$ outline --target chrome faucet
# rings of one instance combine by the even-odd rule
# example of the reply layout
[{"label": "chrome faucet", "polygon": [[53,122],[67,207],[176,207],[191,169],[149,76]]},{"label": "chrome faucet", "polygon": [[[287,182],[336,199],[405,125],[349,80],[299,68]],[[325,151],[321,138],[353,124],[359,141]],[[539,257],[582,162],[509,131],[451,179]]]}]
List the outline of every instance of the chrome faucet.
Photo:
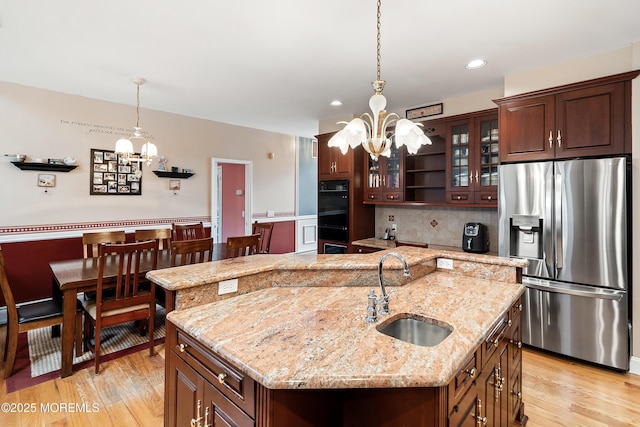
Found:
[{"label": "chrome faucet", "polygon": [[409,268],[404,258],[400,255],[394,252],[390,252],[382,256],[379,261],[378,268],[378,276],[380,288],[382,293],[381,298],[378,302],[380,304],[380,308],[378,310],[378,314],[389,314],[389,297],[391,293],[395,292],[395,289],[387,293],[383,282],[383,263],[386,258],[392,256],[398,259],[403,263],[404,271],[403,273],[405,277],[410,277],[410,273]]}]

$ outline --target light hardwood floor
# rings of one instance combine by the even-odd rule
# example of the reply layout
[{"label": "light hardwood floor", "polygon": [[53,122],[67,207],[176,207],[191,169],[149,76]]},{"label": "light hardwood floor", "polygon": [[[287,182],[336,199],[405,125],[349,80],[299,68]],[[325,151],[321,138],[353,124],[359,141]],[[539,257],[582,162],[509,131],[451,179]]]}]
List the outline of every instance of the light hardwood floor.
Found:
[{"label": "light hardwood floor", "polygon": [[[73,426],[96,425],[101,427],[116,426],[161,426],[163,422],[164,390],[164,345],[156,346],[157,356],[150,358],[147,350],[104,363],[99,374],[95,375],[92,369],[84,369],[64,379],[57,379],[7,395],[4,380],[0,380],[0,403],[35,404],[39,409],[33,413],[11,414],[0,412],[0,426]],[[529,427],[569,426],[640,426],[640,376],[620,373],[562,358],[525,348],[523,354],[523,397]],[[40,411],[40,404],[83,403],[95,404],[99,412],[85,413]],[[0,328],[0,349],[4,344],[4,328]]]}]

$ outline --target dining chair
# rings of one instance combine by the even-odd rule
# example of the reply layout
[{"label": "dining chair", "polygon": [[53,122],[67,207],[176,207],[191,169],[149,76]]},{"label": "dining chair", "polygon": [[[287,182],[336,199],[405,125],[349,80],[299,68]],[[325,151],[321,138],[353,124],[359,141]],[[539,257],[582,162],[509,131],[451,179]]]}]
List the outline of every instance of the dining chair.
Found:
[{"label": "dining chair", "polygon": [[[20,333],[45,327],[62,324],[63,316],[62,301],[54,300],[37,301],[22,303],[17,307],[5,270],[4,256],[0,247],[0,286],[7,310],[7,330],[3,353],[4,369],[4,378],[10,377],[12,373],[17,350],[18,337]],[[82,305],[77,300],[76,331],[75,340],[76,356],[80,356],[82,352]]]},{"label": "dining chair", "polygon": [[270,250],[270,245],[274,224],[273,222],[266,222],[260,223],[256,221],[253,225],[252,230],[252,234],[260,234],[260,244],[259,253],[268,254]]},{"label": "dining chair", "polygon": [[172,241],[189,240],[205,238],[204,226],[202,222],[198,223],[190,224],[172,224]]},{"label": "dining chair", "polygon": [[162,250],[170,248],[170,243],[172,231],[170,228],[162,228],[160,229],[141,229],[135,230],[135,241],[139,242],[151,240],[158,240],[159,244],[158,246],[158,250]]},{"label": "dining chair", "polygon": [[403,242],[402,241],[395,240],[395,245],[396,247],[401,246],[410,246],[415,247],[428,248],[428,244],[426,243]]},{"label": "dining chair", "polygon": [[98,257],[98,247],[103,243],[125,243],[126,239],[124,229],[119,231],[101,232],[91,232],[83,233],[82,237],[83,253],[83,258],[93,258]]},{"label": "dining chair", "polygon": [[247,236],[227,237],[227,247],[226,258],[233,258],[256,254],[258,253],[260,245],[260,234],[254,234]]},{"label": "dining chair", "polygon": [[[83,301],[85,316],[85,328],[84,332],[85,344],[94,351],[95,373],[99,373],[101,336],[102,329],[114,325],[134,321],[148,321],[150,356],[154,355],[154,336],[156,303],[155,298],[155,282],[150,282],[150,289],[140,289],[140,258],[152,255],[152,269],[157,269],[158,241],[152,240],[143,242],[119,244],[104,244],[99,247],[98,280],[95,300]],[[106,283],[104,279],[105,273],[105,266],[115,261],[117,270],[114,293],[104,296],[105,286],[112,287],[114,283]],[[95,331],[94,344],[90,342],[93,329]]]},{"label": "dining chair", "polygon": [[171,245],[171,266],[186,265],[207,262],[212,260],[213,244],[213,238],[208,238],[179,241],[173,241]]}]

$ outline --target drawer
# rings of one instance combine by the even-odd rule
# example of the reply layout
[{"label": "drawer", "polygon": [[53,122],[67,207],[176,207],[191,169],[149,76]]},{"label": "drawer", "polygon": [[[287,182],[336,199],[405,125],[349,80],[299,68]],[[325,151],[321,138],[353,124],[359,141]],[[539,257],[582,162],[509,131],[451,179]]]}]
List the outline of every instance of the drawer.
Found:
[{"label": "drawer", "polygon": [[402,192],[385,192],[384,195],[384,199],[385,201],[394,202],[402,202],[403,200],[403,196]]},{"label": "drawer", "polygon": [[370,201],[379,201],[380,199],[380,194],[377,192],[373,193],[365,192],[364,196],[364,200],[365,202]]},{"label": "drawer", "polygon": [[460,370],[456,374],[448,386],[448,412],[450,415],[457,403],[471,386],[480,373],[480,350],[478,349],[466,360]]},{"label": "drawer", "polygon": [[480,204],[486,204],[497,205],[497,192],[476,192],[475,197],[475,203]]},{"label": "drawer", "polygon": [[473,195],[469,193],[461,192],[448,192],[447,195],[447,201],[450,203],[474,203]]},{"label": "drawer", "polygon": [[176,328],[176,332],[170,341],[171,350],[193,368],[232,402],[251,417],[255,417],[255,381],[227,362],[213,354],[181,330]]},{"label": "drawer", "polygon": [[355,253],[364,253],[362,254],[368,253],[372,253],[380,251],[381,249],[363,246],[357,245],[352,245],[353,249]]},{"label": "drawer", "polygon": [[507,343],[509,339],[508,335],[510,328],[509,312],[506,312],[501,316],[485,339],[482,346],[482,358],[483,364],[489,361],[498,348]]}]

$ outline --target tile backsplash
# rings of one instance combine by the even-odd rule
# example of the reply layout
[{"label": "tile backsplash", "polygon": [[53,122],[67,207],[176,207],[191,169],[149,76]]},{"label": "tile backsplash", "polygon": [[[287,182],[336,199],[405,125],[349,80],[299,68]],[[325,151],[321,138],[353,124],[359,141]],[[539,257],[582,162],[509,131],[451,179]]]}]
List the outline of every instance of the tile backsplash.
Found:
[{"label": "tile backsplash", "polygon": [[[498,252],[497,234],[498,213],[496,208],[474,208],[440,207],[386,206],[378,205],[375,212],[375,237],[383,238],[385,228],[391,229],[391,224],[397,224],[396,239],[403,241],[422,242],[435,245],[439,245],[460,247],[462,243],[462,236],[464,224],[470,222],[480,222],[487,226],[489,234],[491,252]],[[393,216],[392,222],[388,219]]]}]

